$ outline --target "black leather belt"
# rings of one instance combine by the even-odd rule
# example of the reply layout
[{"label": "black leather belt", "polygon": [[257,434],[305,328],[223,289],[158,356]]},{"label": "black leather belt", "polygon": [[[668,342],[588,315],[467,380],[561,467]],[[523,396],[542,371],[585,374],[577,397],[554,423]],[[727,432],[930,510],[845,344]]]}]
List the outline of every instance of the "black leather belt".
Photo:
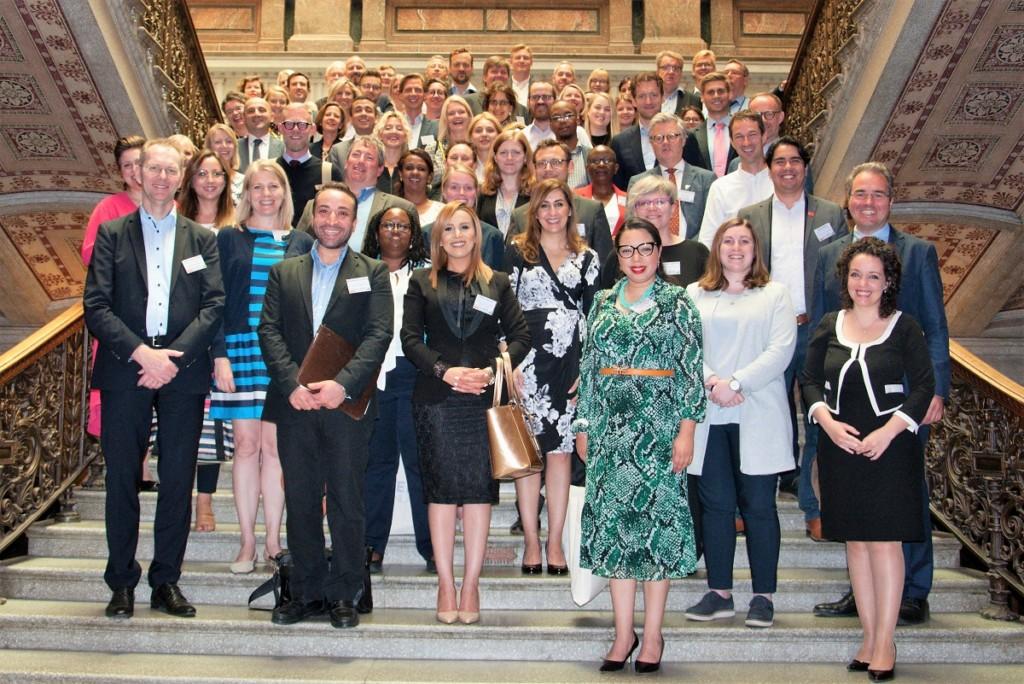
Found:
[{"label": "black leather belt", "polygon": [[161,336],[151,336],[143,338],[146,345],[152,348],[157,349],[165,348],[173,341],[166,334]]}]

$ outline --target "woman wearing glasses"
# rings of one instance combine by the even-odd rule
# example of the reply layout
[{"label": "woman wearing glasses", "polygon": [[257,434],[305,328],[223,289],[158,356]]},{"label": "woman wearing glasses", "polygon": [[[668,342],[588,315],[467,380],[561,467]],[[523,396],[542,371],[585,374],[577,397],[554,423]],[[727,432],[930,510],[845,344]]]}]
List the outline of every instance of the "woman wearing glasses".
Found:
[{"label": "woman wearing glasses", "polygon": [[695,571],[697,561],[693,525],[687,501],[686,468],[693,458],[695,426],[705,415],[700,317],[685,291],[659,277],[662,250],[660,230],[644,219],[630,218],[614,238],[619,267],[625,275],[612,289],[598,293],[590,313],[580,372],[579,396],[574,424],[578,452],[587,464],[586,496],[582,516],[581,566],[609,579],[615,626],[615,639],[600,668],[602,672],[620,670],[641,644],[634,627],[636,583],[644,582],[644,639],[634,667],[638,673],[658,671],[665,644],[661,632],[670,579],[684,577]]},{"label": "woman wearing glasses", "polygon": [[[643,219],[650,222],[658,230],[661,247],[659,251],[663,277],[671,283],[683,287],[698,280],[704,272],[709,253],[708,248],[696,240],[686,240],[679,228],[679,220],[673,221],[673,214],[678,212],[678,196],[675,184],[660,176],[645,176],[634,183],[627,194],[626,215]],[[606,288],[611,287],[623,274],[613,254],[606,262],[602,271],[602,285]]]}]

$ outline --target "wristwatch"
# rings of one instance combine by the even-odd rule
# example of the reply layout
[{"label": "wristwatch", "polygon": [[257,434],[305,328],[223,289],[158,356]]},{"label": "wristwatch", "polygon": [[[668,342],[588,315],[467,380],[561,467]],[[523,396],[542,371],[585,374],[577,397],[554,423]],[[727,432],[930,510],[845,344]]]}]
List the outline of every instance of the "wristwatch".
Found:
[{"label": "wristwatch", "polygon": [[735,392],[741,392],[741,384],[736,378],[731,378],[729,382],[729,389]]}]

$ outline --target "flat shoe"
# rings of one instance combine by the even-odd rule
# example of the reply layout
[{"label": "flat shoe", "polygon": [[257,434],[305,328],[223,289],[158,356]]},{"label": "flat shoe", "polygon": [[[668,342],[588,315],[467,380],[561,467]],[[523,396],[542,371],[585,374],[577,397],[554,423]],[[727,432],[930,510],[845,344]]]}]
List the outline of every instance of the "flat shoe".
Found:
[{"label": "flat shoe", "polygon": [[254,571],[257,560],[257,554],[254,550],[252,559],[234,562],[229,565],[229,569],[232,574],[248,574]]}]

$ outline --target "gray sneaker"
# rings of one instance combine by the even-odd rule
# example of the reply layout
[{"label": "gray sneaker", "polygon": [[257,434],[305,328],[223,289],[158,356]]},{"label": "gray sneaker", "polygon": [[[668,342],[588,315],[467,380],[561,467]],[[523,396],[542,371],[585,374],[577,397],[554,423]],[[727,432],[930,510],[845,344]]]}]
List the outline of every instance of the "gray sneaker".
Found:
[{"label": "gray sneaker", "polygon": [[749,608],[745,622],[746,626],[754,628],[767,628],[773,626],[774,614],[774,609],[772,601],[763,596],[756,596],[750,601]]},{"label": "gray sneaker", "polygon": [[709,621],[717,619],[732,618],[735,614],[733,597],[724,598],[714,591],[708,591],[699,602],[686,610],[685,615],[687,619],[697,621]]}]

